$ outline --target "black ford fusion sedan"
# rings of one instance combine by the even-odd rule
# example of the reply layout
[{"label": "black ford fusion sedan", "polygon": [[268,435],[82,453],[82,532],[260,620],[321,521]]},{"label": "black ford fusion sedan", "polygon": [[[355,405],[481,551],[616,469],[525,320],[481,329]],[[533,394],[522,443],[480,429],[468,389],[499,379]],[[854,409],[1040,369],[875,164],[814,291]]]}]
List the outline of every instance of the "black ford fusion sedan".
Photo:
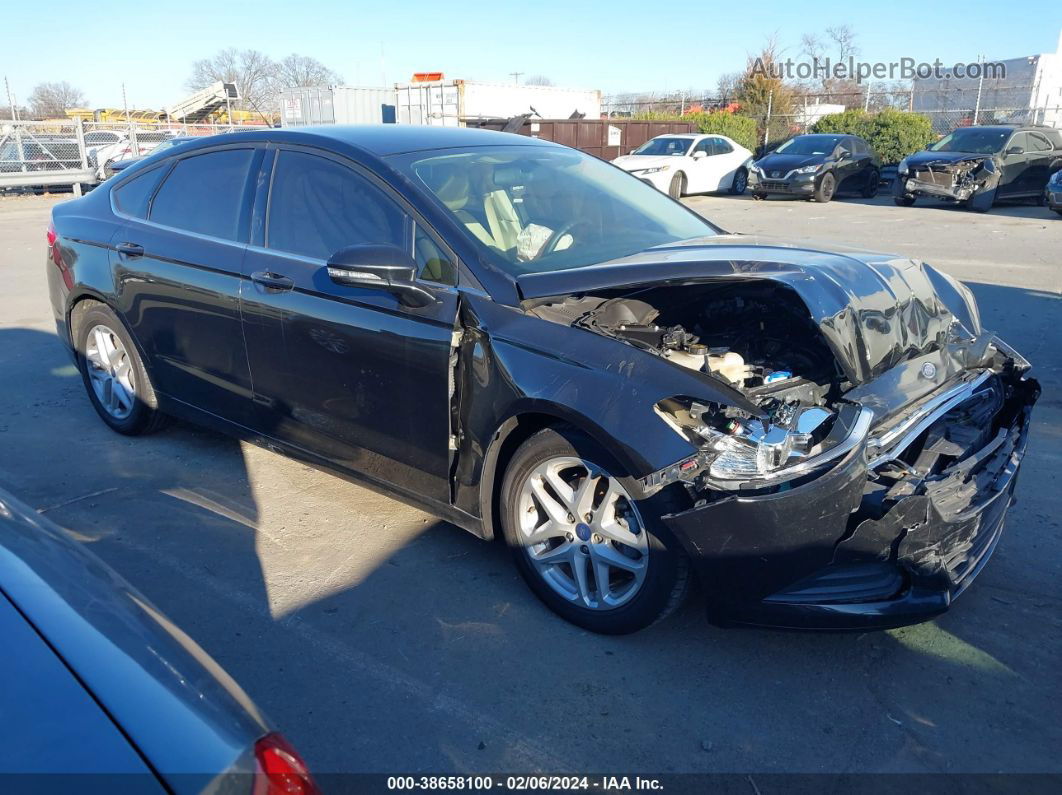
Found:
[{"label": "black ford fusion sedan", "polygon": [[909,624],[943,612],[985,564],[1000,538],[1039,389],[1024,358],[982,326],[971,292],[931,266],[894,255],[818,249],[727,233],[607,162],[555,144],[484,130],[390,126],[251,132],[205,139],[136,165],[103,188],[53,210],[47,270],[57,329],[76,356],[89,399],[104,422],[125,435],[153,431],[168,414],[209,425],[385,490],[487,539],[503,536],[531,589],[560,616],[596,632],[623,633],[643,628],[674,610],[698,576],[712,621],[792,627],[850,628]]}]

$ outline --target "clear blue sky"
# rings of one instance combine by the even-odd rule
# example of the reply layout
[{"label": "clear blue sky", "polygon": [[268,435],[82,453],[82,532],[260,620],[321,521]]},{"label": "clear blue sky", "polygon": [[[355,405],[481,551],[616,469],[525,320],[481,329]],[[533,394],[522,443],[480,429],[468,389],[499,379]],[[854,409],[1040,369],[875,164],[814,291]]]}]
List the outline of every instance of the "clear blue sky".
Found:
[{"label": "clear blue sky", "polygon": [[38,82],[67,80],[84,91],[92,107],[120,107],[123,81],[133,107],[160,107],[181,98],[192,62],[227,46],[259,49],[276,58],[295,52],[315,57],[341,74],[348,84],[376,85],[408,79],[413,71],[444,71],[447,77],[508,82],[511,71],[545,75],[558,85],[615,91],[713,88],[720,74],[741,69],[747,56],[774,34],[790,56],[799,57],[801,34],[845,23],[856,32],[862,60],[890,62],[908,56],[924,62],[939,58],[946,64],[975,60],[978,54],[1000,59],[1056,51],[1062,20],[1061,0],[1028,0],[1011,4],[999,0],[850,2],[810,0],[668,4],[644,0],[495,2],[291,0],[135,2],[112,0],[52,0],[43,5],[17,1],[5,10],[0,49],[0,76],[6,75],[21,102]]}]

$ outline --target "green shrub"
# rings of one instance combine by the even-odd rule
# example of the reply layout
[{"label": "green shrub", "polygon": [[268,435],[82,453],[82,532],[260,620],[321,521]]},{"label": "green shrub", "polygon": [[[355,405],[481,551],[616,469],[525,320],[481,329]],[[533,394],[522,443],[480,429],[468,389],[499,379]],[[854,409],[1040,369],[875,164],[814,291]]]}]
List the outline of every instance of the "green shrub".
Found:
[{"label": "green shrub", "polygon": [[875,113],[869,113],[856,109],[850,109],[842,113],[825,116],[812,125],[809,132],[818,133],[843,133],[857,135],[865,139],[880,157],[883,164],[895,164],[911,153],[924,149],[933,139],[931,121],[925,116],[915,113],[893,109],[885,109]]},{"label": "green shrub", "polygon": [[924,149],[935,139],[930,118],[920,114],[892,109],[885,109],[876,114],[872,136],[869,141],[884,163],[888,164],[897,163],[906,156]]},{"label": "green shrub", "polygon": [[828,115],[821,118],[813,124],[809,131],[813,133],[842,133],[856,135],[863,138],[869,142],[872,135],[874,116],[860,109],[850,109],[841,113]]},{"label": "green shrub", "polygon": [[757,143],[757,123],[753,118],[724,111],[700,112],[687,115],[682,119],[692,121],[697,125],[700,132],[706,134],[717,134],[727,136],[739,144],[751,150],[755,150]]}]

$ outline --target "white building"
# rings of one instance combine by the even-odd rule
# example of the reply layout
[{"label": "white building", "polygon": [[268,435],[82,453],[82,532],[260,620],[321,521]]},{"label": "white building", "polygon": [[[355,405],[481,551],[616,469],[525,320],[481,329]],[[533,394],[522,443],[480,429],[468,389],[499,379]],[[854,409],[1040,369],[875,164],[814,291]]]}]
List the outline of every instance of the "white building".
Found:
[{"label": "white building", "polygon": [[962,78],[954,77],[914,79],[911,110],[928,114],[942,122],[941,126],[950,129],[961,123],[1040,123],[1062,128],[1062,32],[1055,52],[997,61],[1005,67],[1005,77]]}]

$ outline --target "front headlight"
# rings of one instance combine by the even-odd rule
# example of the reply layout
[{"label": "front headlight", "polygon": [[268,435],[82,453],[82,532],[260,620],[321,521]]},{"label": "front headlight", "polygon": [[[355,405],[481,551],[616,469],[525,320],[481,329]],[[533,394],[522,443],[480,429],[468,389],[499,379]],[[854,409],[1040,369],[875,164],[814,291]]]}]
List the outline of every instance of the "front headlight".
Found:
[{"label": "front headlight", "polygon": [[760,167],[754,163],[750,163],[748,166],[748,170],[752,173],[755,173],[762,176],[762,171]]},{"label": "front headlight", "polygon": [[822,166],[821,164],[816,164],[798,168],[793,170],[793,173],[798,174],[809,174],[817,172]]},{"label": "front headlight", "polygon": [[769,418],[726,418],[719,408],[676,397],[657,405],[657,413],[676,431],[700,448],[695,464],[677,475],[682,480],[699,479],[702,486],[723,490],[746,488],[764,488],[820,472],[862,443],[868,435],[873,412],[850,403],[833,410],[815,405],[786,404],[773,412]]},{"label": "front headlight", "polygon": [[663,165],[661,166],[648,168],[639,170],[633,173],[644,174],[649,174],[662,172],[670,169],[670,165]]},{"label": "front headlight", "polygon": [[1054,173],[1050,180],[1050,184],[1054,186],[1062,186],[1062,169]]},{"label": "front headlight", "polygon": [[906,174],[908,171],[908,158],[904,158],[898,163],[897,170],[898,174]]}]

